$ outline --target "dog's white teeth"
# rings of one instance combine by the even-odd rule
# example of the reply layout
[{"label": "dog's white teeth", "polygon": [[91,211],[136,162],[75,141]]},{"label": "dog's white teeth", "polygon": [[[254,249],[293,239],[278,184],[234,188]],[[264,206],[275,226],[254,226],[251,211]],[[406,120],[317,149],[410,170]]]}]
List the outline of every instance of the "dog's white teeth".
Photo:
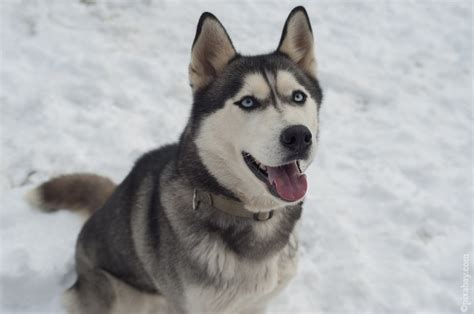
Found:
[{"label": "dog's white teeth", "polygon": [[267,171],[266,170],[266,166],[265,166],[261,164],[259,165],[260,169]]}]

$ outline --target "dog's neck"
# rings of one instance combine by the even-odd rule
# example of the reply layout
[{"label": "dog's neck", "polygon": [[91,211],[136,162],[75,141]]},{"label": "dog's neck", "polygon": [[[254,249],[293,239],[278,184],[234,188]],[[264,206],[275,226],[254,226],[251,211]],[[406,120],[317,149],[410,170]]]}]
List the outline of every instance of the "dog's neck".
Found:
[{"label": "dog's neck", "polygon": [[234,193],[221,185],[217,181],[209,172],[203,163],[198,153],[198,151],[192,137],[191,124],[188,124],[181,136],[179,143],[179,147],[176,166],[179,174],[181,176],[187,180],[192,188],[196,188],[199,187],[202,191],[226,197],[234,201],[241,201]]},{"label": "dog's neck", "polygon": [[[209,178],[201,173],[199,178],[190,177],[189,174],[197,173],[195,168],[189,168],[189,164],[183,156],[187,158],[191,156],[188,150],[185,154],[181,150],[179,160],[175,163],[169,165],[162,176],[160,186],[162,195],[171,195],[170,199],[165,196],[162,201],[164,206],[170,209],[170,213],[177,218],[171,220],[187,224],[185,230],[189,230],[191,238],[197,232],[215,235],[230,250],[239,256],[255,260],[263,260],[283,249],[288,243],[290,235],[293,231],[296,223],[300,218],[302,210],[301,204],[291,205],[274,211],[272,218],[264,221],[258,221],[254,219],[242,218],[227,213],[207,203],[202,203],[197,210],[193,209],[193,196],[195,187],[205,187],[206,193],[212,193],[216,195],[225,195],[215,188]],[[198,161],[194,159],[194,167]]]},{"label": "dog's neck", "polygon": [[[257,214],[260,219],[268,219],[269,213],[274,210],[282,210],[291,205],[284,205],[272,207],[251,206],[257,204],[250,204],[246,203],[233,192],[219,183],[215,177],[211,174],[202,161],[199,155],[197,146],[194,141],[193,136],[196,130],[193,130],[193,124],[189,122],[182,134],[180,138],[176,165],[177,173],[188,182],[190,189],[198,189],[200,192],[212,195],[217,199],[221,199],[221,206],[217,206],[216,208],[231,215],[238,216],[245,212],[245,215],[250,216]],[[241,207],[241,210],[225,210],[229,207]],[[238,205],[227,205],[232,203],[238,203]]]},{"label": "dog's neck", "polygon": [[271,219],[273,215],[273,210],[269,211],[259,212],[255,213],[250,211],[244,206],[242,202],[233,200],[223,196],[206,192],[204,192],[199,189],[195,188],[193,194],[193,209],[198,211],[202,203],[203,204],[212,207],[227,214],[231,216],[248,219],[252,219],[256,221],[265,221]]}]

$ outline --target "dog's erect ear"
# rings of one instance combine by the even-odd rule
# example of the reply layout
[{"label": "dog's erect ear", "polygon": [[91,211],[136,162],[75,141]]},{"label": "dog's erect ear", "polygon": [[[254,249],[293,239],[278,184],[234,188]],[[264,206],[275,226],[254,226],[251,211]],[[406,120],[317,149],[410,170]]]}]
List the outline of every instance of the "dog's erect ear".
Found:
[{"label": "dog's erect ear", "polygon": [[280,41],[279,45],[277,50],[285,54],[303,70],[310,76],[315,77],[316,75],[316,62],[314,54],[314,43],[311,25],[306,11],[302,5],[293,9],[289,15],[286,21]]},{"label": "dog's erect ear", "polygon": [[220,73],[231,59],[235,57],[236,52],[230,39],[225,29],[216,17],[210,13],[206,12],[201,15],[198,25],[195,38],[193,44],[191,61],[189,69],[190,80],[191,88],[195,91],[205,86]]}]

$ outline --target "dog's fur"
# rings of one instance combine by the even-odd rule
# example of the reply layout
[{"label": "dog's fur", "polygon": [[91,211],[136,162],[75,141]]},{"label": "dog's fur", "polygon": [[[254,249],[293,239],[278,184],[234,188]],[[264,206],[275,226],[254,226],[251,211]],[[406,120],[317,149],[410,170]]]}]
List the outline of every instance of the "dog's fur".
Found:
[{"label": "dog's fur", "polygon": [[[178,313],[211,312],[242,313],[262,313],[269,299],[284,287],[296,271],[297,245],[295,226],[301,215],[302,199],[288,202],[277,196],[251,171],[243,159],[242,152],[248,152],[264,165],[275,167],[293,160],[280,142],[281,132],[290,126],[301,125],[311,131],[312,145],[305,154],[298,157],[300,169],[305,170],[314,157],[318,135],[318,116],[322,95],[317,79],[311,27],[305,9],[297,6],[289,15],[277,50],[270,54],[246,57],[236,52],[227,33],[219,21],[211,13],[204,13],[198,24],[189,71],[194,100],[190,119],[178,143],[149,152],[139,159],[130,173],[117,188],[110,180],[92,175],[72,175],[59,177],[41,185],[30,194],[29,201],[44,209],[72,208],[94,212],[80,233],[76,250],[77,282],[64,294],[70,313],[137,313],[141,312]],[[193,193],[195,188],[239,202],[250,212],[273,212],[273,217],[265,222],[233,216],[207,205],[194,210],[192,205]],[[237,104],[247,94],[260,101],[260,107],[248,111]],[[291,96],[297,89],[308,95],[304,104],[293,104]]]}]

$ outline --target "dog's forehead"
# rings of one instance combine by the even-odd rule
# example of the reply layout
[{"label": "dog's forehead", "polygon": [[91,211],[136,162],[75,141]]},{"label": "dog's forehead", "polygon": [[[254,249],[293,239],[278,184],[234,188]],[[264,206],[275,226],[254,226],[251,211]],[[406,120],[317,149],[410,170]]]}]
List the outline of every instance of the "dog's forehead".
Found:
[{"label": "dog's forehead", "polygon": [[271,90],[271,86],[269,86],[268,81],[263,73],[249,73],[244,76],[243,81],[242,88],[239,92],[237,96],[242,95],[252,95],[258,98],[263,99],[269,97]]},{"label": "dog's forehead", "polygon": [[276,74],[276,83],[275,81],[276,89],[280,95],[288,95],[292,93],[294,90],[305,88],[298,81],[293,73],[290,72],[285,70],[279,70]]},{"label": "dog's forehead", "polygon": [[245,75],[244,74],[242,87],[236,96],[251,95],[261,99],[267,99],[273,93],[275,97],[278,95],[282,95],[286,96],[291,94],[295,90],[305,88],[298,81],[294,74],[287,70],[275,70],[273,71],[265,70],[254,73],[249,73]]},{"label": "dog's forehead", "polygon": [[223,79],[234,86],[234,91],[233,96],[244,91],[252,92],[268,96],[270,92],[287,96],[297,89],[305,90],[313,97],[317,92],[316,82],[309,78],[292,62],[285,57],[277,54],[270,54],[268,55],[263,55],[247,57],[239,57],[232,61],[227,68],[226,74]]}]

